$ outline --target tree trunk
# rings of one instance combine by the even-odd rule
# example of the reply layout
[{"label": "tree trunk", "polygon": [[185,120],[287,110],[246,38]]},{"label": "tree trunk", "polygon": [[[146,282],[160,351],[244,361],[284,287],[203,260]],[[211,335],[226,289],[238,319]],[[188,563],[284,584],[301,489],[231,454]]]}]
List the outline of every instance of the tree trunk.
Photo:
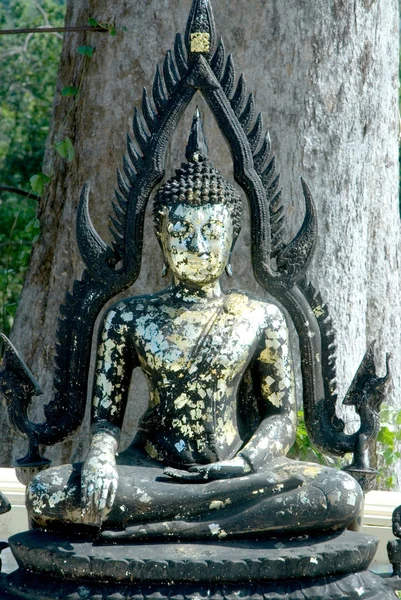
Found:
[{"label": "tree trunk", "polygon": [[[369,342],[376,339],[379,364],[383,369],[386,350],[393,352],[393,387],[387,402],[399,402],[400,376],[397,359],[401,355],[400,236],[398,193],[398,0],[315,0],[307,3],[301,0],[246,0],[214,1],[216,25],[239,71],[243,71],[270,132],[282,179],[283,194],[294,232],[303,214],[300,175],[309,183],[317,206],[320,231],[319,242],[310,277],[329,303],[338,335],[338,380],[341,398],[344,394]],[[52,395],[53,357],[58,310],[67,289],[83,270],[75,240],[75,215],[81,187],[86,180],[91,182],[91,213],[99,233],[108,240],[107,219],[116,182],[116,167],[120,166],[135,105],[139,105],[143,86],[151,87],[156,67],[174,43],[175,32],[184,32],[192,0],[138,0],[134,2],[95,0],[69,0],[66,25],[84,25],[91,16],[104,23],[115,19],[118,34],[66,34],[54,103],[53,124],[46,155],[45,171],[54,175],[38,210],[43,234],[34,249],[13,332],[13,340],[44,388],[46,403]],[[129,294],[149,293],[166,285],[161,278],[162,259],[153,234],[149,208],[145,231],[145,246],[141,275]],[[251,274],[249,229],[247,220],[233,259],[234,279],[225,286],[247,289],[260,294]],[[229,152],[202,99],[196,99],[205,115],[207,138],[215,166],[232,178],[232,164]],[[87,421],[76,438],[49,450],[46,454],[63,463],[82,456],[88,430]],[[175,134],[168,161],[167,175],[182,162],[193,109],[188,111]],[[132,438],[138,412],[146,405],[145,383],[138,382],[125,423],[124,444]],[[15,456],[22,456],[23,440],[16,441],[3,418],[3,464],[7,466]],[[68,164],[54,152],[54,143],[70,136],[75,148],[75,158]],[[60,91],[66,85],[82,86],[78,99],[62,97]],[[82,44],[96,47],[92,59],[76,53]],[[31,413],[38,420],[42,412],[38,405]]]}]

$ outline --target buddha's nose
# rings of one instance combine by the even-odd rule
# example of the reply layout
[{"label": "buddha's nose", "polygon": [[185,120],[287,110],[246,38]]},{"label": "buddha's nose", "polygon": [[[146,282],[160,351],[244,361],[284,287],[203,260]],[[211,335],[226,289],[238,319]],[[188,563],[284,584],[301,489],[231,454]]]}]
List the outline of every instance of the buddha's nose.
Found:
[{"label": "buddha's nose", "polygon": [[191,239],[188,248],[193,253],[200,255],[209,253],[208,245],[200,230],[194,232],[194,234]]}]

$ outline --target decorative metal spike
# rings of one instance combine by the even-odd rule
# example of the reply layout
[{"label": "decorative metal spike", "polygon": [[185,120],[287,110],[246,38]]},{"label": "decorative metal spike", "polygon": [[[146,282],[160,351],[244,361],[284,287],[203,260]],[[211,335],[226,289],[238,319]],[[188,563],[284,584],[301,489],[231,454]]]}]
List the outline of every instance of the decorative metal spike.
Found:
[{"label": "decorative metal spike", "polygon": [[148,144],[148,135],[146,134],[143,122],[141,115],[136,107],[135,108],[133,120],[133,129],[135,137],[142,152],[145,152]]},{"label": "decorative metal spike", "polygon": [[319,293],[318,291],[315,297],[316,302],[318,305],[322,305],[323,301],[320,291]]},{"label": "decorative metal spike", "polygon": [[281,199],[282,193],[280,189],[279,191],[274,198],[270,199],[270,210],[271,214],[272,214],[278,210],[282,204],[281,201]]},{"label": "decorative metal spike", "polygon": [[216,38],[216,32],[214,18],[212,8],[209,0],[193,0],[191,9],[187,24],[185,36],[185,42],[187,50],[189,56],[196,54],[210,55],[214,49]]},{"label": "decorative metal spike", "polygon": [[131,186],[134,186],[136,181],[136,175],[126,157],[124,155],[123,157],[123,165],[124,171],[128,179]]},{"label": "decorative metal spike", "polygon": [[148,95],[146,88],[143,88],[142,105],[142,112],[146,123],[151,133],[155,130],[156,123],[157,117],[156,113],[153,111]]},{"label": "decorative metal spike", "polygon": [[118,233],[123,237],[124,237],[125,231],[125,227],[118,221],[114,218],[115,217],[109,216],[111,223],[112,221],[113,226]]},{"label": "decorative metal spike", "polygon": [[246,83],[243,74],[241,74],[238,83],[236,90],[233,97],[231,101],[231,105],[234,111],[238,116],[240,115],[244,105],[246,97],[247,89]]},{"label": "decorative metal spike", "polygon": [[179,74],[180,74],[181,78],[185,76],[188,67],[186,58],[181,34],[177,34],[175,40],[175,59]]},{"label": "decorative metal spike", "polygon": [[281,217],[284,216],[284,208],[281,204],[276,210],[272,211],[270,211],[271,217],[271,222],[272,226],[277,223],[278,223]]},{"label": "decorative metal spike", "polygon": [[126,211],[128,206],[128,202],[120,195],[118,191],[115,191],[116,201],[117,199],[118,204],[120,207],[121,211],[125,214]]},{"label": "decorative metal spike", "polygon": [[117,246],[119,254],[124,254],[124,241],[123,239],[114,228],[110,225],[109,224],[108,228],[111,235],[113,236],[116,247]]},{"label": "decorative metal spike", "polygon": [[74,298],[73,296],[69,290],[68,289],[65,295],[65,300],[67,308],[74,300]]},{"label": "decorative metal spike", "polygon": [[117,176],[118,186],[124,198],[128,199],[129,195],[130,189],[127,183],[120,170],[121,169],[117,169]]},{"label": "decorative metal spike", "polygon": [[142,157],[137,150],[134,143],[133,142],[128,134],[127,135],[127,147],[129,159],[130,159],[134,168],[137,173],[140,173],[143,167],[143,159]]},{"label": "decorative metal spike", "polygon": [[270,137],[269,133],[267,133],[264,140],[260,150],[255,154],[254,159],[255,168],[257,172],[261,172],[270,154],[271,150],[271,146]]},{"label": "decorative metal spike", "polygon": [[220,39],[217,49],[210,63],[210,65],[217,79],[220,81],[223,73],[225,62],[225,58],[226,54],[224,44],[222,39]]},{"label": "decorative metal spike", "polygon": [[276,168],[276,160],[273,156],[271,160],[262,174],[261,177],[262,182],[265,188],[269,186],[269,184],[274,176],[275,176]]},{"label": "decorative metal spike", "polygon": [[283,235],[285,232],[284,226],[283,226],[279,228],[274,232],[274,234],[272,230],[272,239],[274,247],[276,247],[279,245],[283,246],[284,242],[283,239]]},{"label": "decorative metal spike", "polygon": [[275,219],[271,219],[271,224],[273,230],[273,227],[275,231],[278,231],[283,226],[285,219],[285,215],[281,214]]},{"label": "decorative metal spike", "polygon": [[120,223],[125,225],[126,217],[125,213],[121,210],[118,204],[114,202],[112,202],[112,207],[115,214]]},{"label": "decorative metal spike", "polygon": [[239,119],[245,131],[248,133],[254,117],[255,111],[255,106],[254,97],[252,93],[249,96],[247,104],[244,110]]},{"label": "decorative metal spike", "polygon": [[123,258],[122,257],[124,253],[124,248],[120,241],[116,241],[114,240],[111,242],[112,246],[113,252],[117,259]]},{"label": "decorative metal spike", "polygon": [[67,317],[70,315],[70,312],[67,306],[63,304],[59,306],[59,311],[62,316]]},{"label": "decorative metal spike", "polygon": [[193,120],[190,134],[186,150],[186,157],[189,162],[203,162],[207,160],[208,156],[208,149],[204,133],[202,119],[198,108],[197,106]]},{"label": "decorative metal spike", "polygon": [[263,130],[263,122],[262,115],[259,113],[254,127],[251,132],[248,136],[248,140],[252,151],[254,153],[258,146],[262,136]]},{"label": "decorative metal spike", "polygon": [[280,175],[278,175],[266,191],[266,195],[269,202],[270,202],[277,192],[280,185]]},{"label": "decorative metal spike", "polygon": [[159,65],[157,68],[155,77],[153,85],[153,98],[156,108],[159,113],[162,113],[166,103],[166,99],[164,90],[163,86],[162,77],[160,72]]},{"label": "decorative metal spike", "polygon": [[225,69],[224,74],[221,81],[221,85],[227,97],[230,98],[232,94],[235,78],[235,68],[233,60],[231,53],[228,57]]},{"label": "decorative metal spike", "polygon": [[179,80],[179,76],[178,74],[173,60],[171,51],[169,50],[166,55],[163,66],[163,70],[164,78],[168,95],[170,96],[172,95]]},{"label": "decorative metal spike", "polygon": [[272,233],[272,235],[275,235],[278,230],[282,228],[284,224],[285,216],[284,214],[279,214],[278,216],[274,215],[275,216],[271,216],[270,222]]}]

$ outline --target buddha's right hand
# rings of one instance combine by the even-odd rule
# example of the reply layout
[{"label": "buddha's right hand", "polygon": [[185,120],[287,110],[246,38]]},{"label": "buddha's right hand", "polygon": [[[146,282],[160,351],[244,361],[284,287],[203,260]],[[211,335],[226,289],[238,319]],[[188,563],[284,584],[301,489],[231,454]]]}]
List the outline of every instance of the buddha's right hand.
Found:
[{"label": "buddha's right hand", "polygon": [[82,469],[81,482],[81,496],[82,522],[87,525],[91,525],[100,527],[112,507],[114,502],[118,484],[118,474],[116,466],[115,454],[117,450],[117,443],[114,437],[105,432],[97,433],[92,439],[91,447]]}]

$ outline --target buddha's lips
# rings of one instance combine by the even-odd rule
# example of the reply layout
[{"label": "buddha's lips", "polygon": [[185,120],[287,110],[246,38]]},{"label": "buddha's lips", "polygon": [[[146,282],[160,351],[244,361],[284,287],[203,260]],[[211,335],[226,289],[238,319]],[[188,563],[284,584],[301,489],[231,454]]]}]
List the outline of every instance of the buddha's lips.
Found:
[{"label": "buddha's lips", "polygon": [[208,253],[204,253],[200,254],[189,254],[188,256],[188,260],[191,261],[202,261],[209,260],[211,257],[212,256]]},{"label": "buddha's lips", "polygon": [[197,257],[191,258],[193,257],[188,257],[187,262],[188,265],[195,266],[204,266],[209,262],[210,258],[209,256],[204,256],[206,257]]}]

